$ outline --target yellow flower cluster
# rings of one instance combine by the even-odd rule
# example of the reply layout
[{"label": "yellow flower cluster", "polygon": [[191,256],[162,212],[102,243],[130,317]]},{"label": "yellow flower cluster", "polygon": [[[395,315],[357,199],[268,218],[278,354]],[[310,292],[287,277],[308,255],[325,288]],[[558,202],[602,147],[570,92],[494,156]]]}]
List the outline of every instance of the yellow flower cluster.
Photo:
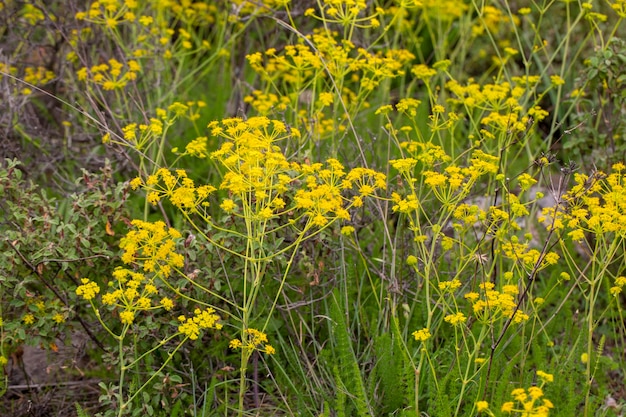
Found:
[{"label": "yellow flower cluster", "polygon": [[464,296],[472,303],[473,311],[477,319],[481,322],[487,324],[491,323],[503,318],[506,319],[513,317],[513,322],[520,323],[529,319],[529,316],[518,309],[513,316],[516,306],[515,297],[518,293],[518,286],[509,284],[504,285],[501,291],[494,290],[495,285],[490,282],[484,282],[479,285],[480,292],[470,292]]},{"label": "yellow flower cluster", "polygon": [[[130,26],[137,35],[133,37],[134,44],[126,46],[132,56],[136,58],[144,58],[150,56],[156,56],[168,59],[172,58],[179,52],[186,52],[193,49],[210,49],[210,42],[195,33],[203,28],[215,24],[218,11],[217,5],[204,2],[178,1],[144,2],[136,0],[101,0],[92,2],[88,10],[76,13],[75,18],[104,28],[109,32],[115,33],[122,26]],[[172,22],[176,22],[176,30],[170,27]]]},{"label": "yellow flower cluster", "polygon": [[234,10],[239,14],[244,15],[248,15],[260,13],[266,13],[274,11],[281,8],[287,7],[291,2],[291,0],[264,0],[260,1],[250,0],[231,0],[234,6]]},{"label": "yellow flower cluster", "polygon": [[[389,49],[384,52],[373,53],[363,48],[356,48],[354,44],[348,40],[337,40],[338,33],[315,30],[313,34],[307,36],[308,41],[316,47],[317,51],[312,51],[308,44],[303,42],[295,45],[287,45],[280,52],[272,48],[262,53],[258,52],[247,56],[248,61],[252,69],[274,84],[294,86],[297,90],[318,77],[326,77],[326,70],[336,79],[344,79],[358,81],[360,87],[365,91],[370,91],[380,84],[382,80],[404,75],[404,66],[416,57],[407,50],[401,49],[397,50]],[[342,93],[348,96],[351,91],[347,90]]]},{"label": "yellow flower cluster", "polygon": [[[132,223],[137,229],[127,233],[125,237],[121,239],[120,246],[124,251],[122,258],[123,262],[128,263],[132,262],[142,264],[144,271],[154,273],[153,278],[148,278],[143,274],[129,269],[118,267],[112,274],[114,281],[109,283],[110,290],[102,296],[102,305],[120,308],[119,318],[122,323],[128,325],[132,324],[138,311],[154,310],[162,308],[168,311],[174,307],[174,303],[169,297],[161,297],[157,305],[152,300],[158,296],[159,292],[154,279],[160,274],[163,279],[170,275],[172,268],[179,268],[183,266],[184,260],[183,256],[175,252],[176,241],[181,237],[180,233],[172,228],[167,229],[163,222],[150,223],[134,219]],[[87,300],[93,300],[100,291],[100,287],[94,282],[84,277],[81,285],[77,287],[76,294]]]},{"label": "yellow flower cluster", "polygon": [[271,93],[265,93],[259,90],[254,90],[251,95],[244,97],[244,102],[251,105],[259,115],[267,116],[271,111],[284,112],[291,103],[291,100],[287,97],[279,97],[278,95]]},{"label": "yellow flower cluster", "polygon": [[610,288],[610,294],[616,297],[622,292],[623,287],[626,286],[626,277],[622,276],[620,276],[615,279],[615,285]]},{"label": "yellow flower cluster", "polygon": [[427,340],[431,337],[431,334],[428,328],[423,328],[412,333],[416,341],[420,341],[423,342]]},{"label": "yellow flower cluster", "polygon": [[183,315],[179,316],[178,319],[181,323],[178,328],[179,332],[188,337],[189,339],[194,340],[198,339],[201,330],[206,329],[214,329],[218,330],[223,327],[221,323],[219,323],[220,317],[215,311],[213,308],[206,308],[205,310],[195,309],[193,317],[188,318]]},{"label": "yellow flower cluster", "polygon": [[[378,189],[386,188],[386,177],[382,174],[366,168],[356,168],[346,173],[343,166],[336,159],[330,159],[326,163],[300,164],[289,162],[275,142],[291,137],[299,137],[299,132],[293,128],[288,130],[284,123],[264,117],[253,117],[246,120],[236,118],[223,120],[221,123],[213,122],[209,125],[213,135],[227,140],[219,149],[211,154],[211,158],[217,159],[227,170],[220,187],[229,191],[233,197],[223,201],[220,207],[228,213],[232,213],[241,210],[257,219],[268,220],[276,216],[284,215],[294,209],[308,217],[312,225],[324,226],[333,218],[349,220],[350,216],[347,210],[351,205],[357,207],[363,204],[362,198],[370,196]],[[359,194],[349,199],[343,196],[342,192],[353,188]],[[293,193],[293,207],[287,207],[285,193]]]},{"label": "yellow flower cluster", "polygon": [[[43,86],[55,79],[55,73],[41,66],[33,67],[27,66],[23,68],[23,74],[19,77],[26,83],[31,84],[34,86]],[[3,77],[2,73],[6,73],[18,77],[18,68],[14,66],[3,63],[0,63],[0,81]],[[28,85],[20,90],[21,94],[26,95],[33,93],[33,91]]]},{"label": "yellow flower cluster", "polygon": [[448,22],[459,19],[464,13],[468,11],[469,6],[465,2],[461,2],[456,0],[423,0],[419,1],[416,1],[418,8],[422,10],[424,17],[430,20]]},{"label": "yellow flower cluster", "polygon": [[297,138],[301,135],[297,129],[289,128],[282,122],[264,117],[253,117],[246,120],[238,118],[225,119],[220,122],[211,122],[208,127],[213,135],[227,140],[218,150],[210,154],[211,158],[219,161],[228,170],[219,188],[228,190],[235,195],[254,193],[257,200],[266,201],[271,206],[276,206],[276,201],[266,199],[272,197],[272,191],[276,190],[279,194],[286,191],[288,184],[293,180],[290,176],[293,171],[298,169],[297,164],[288,162],[281,150],[275,143],[292,137]]},{"label": "yellow flower cluster", "polygon": [[520,22],[519,17],[514,15],[509,16],[499,8],[489,5],[485,5],[479,13],[481,18],[476,20],[472,27],[472,36],[482,36],[486,31],[493,35],[497,35],[502,30],[510,30],[511,24],[517,26]]},{"label": "yellow flower cluster", "polygon": [[514,389],[511,393],[511,397],[515,400],[506,402],[501,406],[501,411],[507,413],[518,413],[522,416],[544,417],[548,417],[550,410],[555,407],[551,401],[544,397],[544,393],[542,388],[545,383],[553,381],[553,375],[541,371],[537,371],[537,375],[542,381],[541,386],[532,386],[527,389],[521,388]]},{"label": "yellow flower cluster", "polygon": [[377,8],[372,15],[358,16],[366,11],[367,5],[365,0],[323,0],[319,3],[320,7],[319,14],[316,13],[315,9],[310,8],[305,11],[305,16],[312,17],[325,23],[325,24],[334,23],[348,27],[369,28],[376,28],[380,26],[377,16],[384,13],[383,9]]},{"label": "yellow flower cluster", "polygon": [[621,19],[625,19],[626,17],[626,0],[617,0],[613,3],[609,2],[609,3],[611,7]]},{"label": "yellow flower cluster", "polygon": [[93,66],[91,68],[83,67],[76,72],[78,80],[91,82],[102,87],[103,90],[121,90],[131,81],[137,79],[137,74],[141,72],[141,68],[139,64],[136,60],[129,60],[124,63],[112,58],[108,62]]},{"label": "yellow flower cluster", "polygon": [[86,300],[90,300],[94,299],[96,295],[100,292],[100,288],[97,283],[96,283],[86,278],[81,279],[82,285],[78,286],[76,290],[76,294],[82,297]]},{"label": "yellow flower cluster", "polygon": [[166,297],[161,298],[158,305],[153,305],[153,298],[158,295],[159,291],[154,283],[154,279],[149,279],[143,274],[139,273],[123,268],[116,268],[112,275],[116,282],[109,285],[114,287],[117,283],[117,289],[108,292],[102,296],[102,304],[122,308],[123,310],[119,315],[121,321],[125,324],[132,324],[136,311],[143,311],[152,310],[163,308],[167,311],[171,310],[174,306],[173,301]]},{"label": "yellow flower cluster", "polygon": [[524,132],[531,125],[542,120],[548,116],[547,112],[539,107],[535,106],[525,111],[524,104],[528,94],[532,92],[532,84],[528,81],[539,81],[528,77],[512,77],[514,84],[507,82],[481,85],[470,80],[467,85],[462,85],[455,80],[448,81],[444,87],[456,97],[448,99],[450,103],[463,106],[468,111],[478,109],[487,115],[481,119],[481,123],[486,128],[482,132],[485,137],[489,138],[497,132]]},{"label": "yellow flower cluster", "polygon": [[574,241],[580,241],[586,239],[586,233],[598,235],[611,234],[621,237],[626,237],[626,189],[624,185],[626,181],[626,165],[618,163],[613,165],[613,172],[609,175],[596,171],[590,176],[578,173],[574,175],[575,184],[563,197],[566,207],[549,207],[544,209],[540,220],[550,229],[557,229],[571,230],[566,234]]},{"label": "yellow flower cluster", "polygon": [[[544,397],[543,387],[545,383],[554,381],[553,375],[541,371],[537,371],[537,375],[541,380],[540,386],[532,386],[527,389],[521,388],[516,388],[510,393],[514,401],[507,401],[501,407],[501,412],[509,414],[514,413],[522,417],[548,417],[550,410],[555,407],[552,402]],[[489,403],[486,401],[479,401],[475,404],[477,412],[481,413],[485,412],[489,415],[494,416],[493,412],[489,408]]]},{"label": "yellow flower cluster", "polygon": [[249,351],[253,351],[256,350],[271,355],[276,352],[274,347],[267,343],[268,341],[266,333],[260,331],[252,328],[247,328],[244,332],[243,340],[237,339],[230,340],[229,347],[232,349],[241,349]]},{"label": "yellow flower cluster", "polygon": [[[165,16],[170,15],[182,24],[200,26],[211,24],[215,22],[216,6],[201,2],[181,1],[165,1],[161,2],[153,8],[146,6],[145,2],[134,0],[98,0],[91,3],[89,10],[76,13],[74,18],[109,27],[114,28],[120,24],[137,22],[143,26],[149,26],[154,22],[162,26],[169,23],[161,21]],[[157,21],[152,17],[154,13]]]},{"label": "yellow flower cluster", "polygon": [[459,312],[456,313],[447,315],[444,317],[444,321],[454,326],[458,326],[462,325],[466,322],[467,318],[463,313]]},{"label": "yellow flower cluster", "polygon": [[[189,178],[184,170],[175,170],[174,173],[165,168],[159,168],[155,174],[148,176],[142,188],[148,192],[147,197],[148,202],[155,205],[165,198],[181,211],[188,213],[197,213],[200,206],[207,207],[209,203],[205,200],[217,189],[210,185],[205,185],[196,187],[193,180]],[[139,177],[131,181],[131,185],[135,188],[143,184]],[[193,152],[197,156],[202,155],[197,147]]]},{"label": "yellow flower cluster", "polygon": [[[323,226],[333,217],[344,220],[350,220],[350,216],[347,210],[350,207],[362,207],[364,197],[371,197],[377,190],[386,188],[386,178],[384,174],[365,168],[355,168],[346,174],[343,169],[344,168],[336,159],[328,159],[326,167],[319,163],[301,166],[302,172],[305,176],[306,188],[297,191],[294,198],[296,208],[303,209],[314,225]],[[354,188],[357,194],[346,205],[342,196],[342,190],[349,190]]]},{"label": "yellow flower cluster", "polygon": [[23,324],[29,325],[33,324],[35,322],[35,318],[33,314],[29,313],[25,315],[24,315],[22,319],[22,321],[25,323]]},{"label": "yellow flower cluster", "polygon": [[[39,22],[45,20],[45,15],[43,11],[38,7],[32,4],[28,3],[24,3],[20,11],[20,17],[26,21],[31,26],[35,26]],[[53,20],[57,19],[52,14],[51,18]]]},{"label": "yellow flower cluster", "polygon": [[[459,167],[451,164],[442,170],[437,166],[437,170],[423,169],[421,173],[423,183],[431,189],[438,200],[449,205],[466,197],[478,178],[483,175],[497,173],[499,169],[499,158],[488,154],[480,150],[474,150],[467,167]],[[437,160],[447,164],[451,159],[440,146],[432,145],[427,146],[417,142],[410,145],[403,143],[404,147],[414,151],[412,157],[389,161],[391,166],[398,170],[407,181],[414,182],[414,168],[418,162],[422,162],[424,168],[434,165]],[[392,193],[392,200],[395,204],[392,210],[407,213],[417,207],[417,200],[415,196],[409,195],[406,199],[402,199],[398,193]]]},{"label": "yellow flower cluster", "polygon": [[307,46],[303,44],[297,44],[295,45],[286,45],[280,54],[273,48],[269,49],[262,54],[261,52],[256,52],[247,56],[248,62],[253,70],[261,75],[268,80],[276,80],[280,79],[282,83],[288,84],[301,85],[312,78],[323,69],[322,59]]},{"label": "yellow flower cluster", "polygon": [[[23,80],[26,82],[35,86],[42,86],[54,80],[55,76],[54,72],[46,69],[46,68],[40,66],[36,67],[25,67],[24,72]],[[21,90],[21,94],[27,95],[32,93],[32,89],[26,87]]]},{"label": "yellow flower cluster", "polygon": [[144,272],[153,272],[162,274],[163,278],[170,275],[172,268],[181,268],[184,264],[184,257],[175,252],[176,241],[181,238],[180,232],[173,228],[167,228],[164,222],[160,221],[152,223],[139,220],[133,220],[132,225],[138,229],[129,231],[125,237],[121,239],[120,246],[124,251],[121,259],[125,264],[136,263],[143,265]]},{"label": "yellow flower cluster", "polygon": [[449,281],[443,281],[438,283],[438,288],[443,292],[453,293],[456,289],[460,288],[462,284],[459,280],[455,278]]},{"label": "yellow flower cluster", "polygon": [[125,22],[134,22],[136,19],[136,14],[132,11],[138,8],[138,2],[134,0],[126,0],[122,2],[119,0],[100,0],[92,2],[88,11],[80,12],[76,13],[75,18],[78,20],[82,20],[97,24],[103,25],[109,28],[114,28],[119,24]]},{"label": "yellow flower cluster", "polygon": [[[111,135],[107,133],[103,138],[103,143],[112,143],[123,146],[129,146],[137,151],[141,151],[153,145],[156,141],[160,141],[169,128],[181,117],[193,122],[200,118],[199,110],[207,105],[202,101],[190,101],[185,104],[176,101],[165,109],[159,107],[155,111],[155,117],[149,118],[149,123],[141,123],[143,124],[131,123],[122,128],[122,133],[123,141],[112,140]],[[207,138],[200,137],[186,149],[186,154],[201,157],[206,157],[204,153],[206,146],[203,142],[205,142]],[[142,183],[139,179],[135,179],[135,187]],[[171,151],[177,153],[179,149],[175,148]]]},{"label": "yellow flower cluster", "polygon": [[520,242],[518,236],[513,236],[507,241],[501,243],[501,252],[507,257],[523,267],[527,270],[532,270],[537,267],[539,271],[550,265],[554,265],[558,262],[559,256],[556,252],[547,252],[543,257],[539,250],[531,248],[530,241]]}]

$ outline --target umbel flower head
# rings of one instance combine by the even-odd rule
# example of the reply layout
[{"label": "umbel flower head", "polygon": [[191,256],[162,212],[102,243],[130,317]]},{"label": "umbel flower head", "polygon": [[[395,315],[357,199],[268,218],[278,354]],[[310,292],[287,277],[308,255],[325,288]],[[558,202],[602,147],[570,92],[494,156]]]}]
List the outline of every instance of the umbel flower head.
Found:
[{"label": "umbel flower head", "polygon": [[176,241],[181,238],[180,232],[173,228],[167,228],[164,222],[160,221],[152,223],[139,220],[133,220],[132,225],[138,228],[127,233],[125,237],[121,239],[120,248],[124,250],[122,257],[122,261],[127,264],[132,262],[141,263],[145,272],[160,272],[165,278],[170,275],[172,268],[181,268],[184,264],[184,257],[175,252]]},{"label": "umbel flower head", "polygon": [[256,350],[271,355],[276,352],[275,348],[268,344],[267,334],[254,328],[249,328],[244,330],[244,336],[242,340],[238,339],[234,339],[230,341],[229,346],[232,349],[242,349],[251,351]]}]

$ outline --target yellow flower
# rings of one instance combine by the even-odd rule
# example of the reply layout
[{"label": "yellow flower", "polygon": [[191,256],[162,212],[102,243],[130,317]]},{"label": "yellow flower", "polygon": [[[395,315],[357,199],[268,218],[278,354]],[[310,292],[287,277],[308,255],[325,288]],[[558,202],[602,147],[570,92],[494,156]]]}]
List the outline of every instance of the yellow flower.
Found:
[{"label": "yellow flower", "polygon": [[212,308],[208,308],[204,310],[198,309],[194,310],[194,316],[189,318],[182,316],[179,317],[179,321],[183,322],[178,328],[179,332],[183,334],[192,340],[198,339],[201,329],[221,329],[222,325],[217,322],[221,319],[219,315],[215,314],[215,310]]},{"label": "yellow flower", "polygon": [[329,92],[324,92],[319,94],[319,102],[324,106],[328,106],[333,103],[334,99],[334,94]]},{"label": "yellow flower", "polygon": [[160,301],[161,306],[167,311],[170,311],[174,306],[174,304],[172,300],[166,297]]},{"label": "yellow flower", "polygon": [[30,314],[26,314],[22,319],[23,321],[26,325],[30,325],[34,323],[35,319],[34,315],[29,313]]},{"label": "yellow flower", "polygon": [[94,282],[86,278],[81,279],[82,284],[76,290],[76,295],[81,296],[86,300],[90,300],[94,298],[100,291],[99,286]]},{"label": "yellow flower", "polygon": [[127,311],[120,312],[119,317],[120,315],[120,321],[124,324],[132,324],[134,320],[135,315],[132,311],[126,310]]},{"label": "yellow flower", "polygon": [[501,410],[503,412],[509,413],[513,411],[514,407],[514,402],[506,402],[502,405]]},{"label": "yellow flower", "polygon": [[354,227],[352,226],[343,226],[341,229],[341,234],[347,236],[348,236],[354,233],[355,231]]},{"label": "yellow flower", "polygon": [[540,370],[539,369],[536,373],[536,375],[544,381],[547,382],[553,382],[554,378],[552,374],[549,374],[544,372]]},{"label": "yellow flower", "polygon": [[535,400],[543,396],[544,395],[542,390],[541,388],[536,386],[531,386],[533,387],[528,388],[528,393],[531,398]]},{"label": "yellow flower", "polygon": [[463,324],[466,320],[467,319],[465,315],[461,312],[457,312],[457,313],[445,316],[443,320],[455,326]]},{"label": "yellow flower", "polygon": [[564,84],[566,82],[558,75],[552,75],[550,76],[551,84],[554,86],[559,86]]},{"label": "yellow flower", "polygon": [[445,292],[455,292],[453,291],[461,286],[461,282],[457,279],[452,279],[454,280],[441,282],[437,285],[439,289]]},{"label": "yellow flower", "polygon": [[416,331],[412,333],[416,341],[420,341],[423,342],[430,338],[432,336],[431,335],[428,328],[423,328],[423,329]]},{"label": "yellow flower", "polygon": [[477,412],[481,413],[479,412],[485,411],[489,409],[489,405],[487,401],[477,401],[476,404]]}]

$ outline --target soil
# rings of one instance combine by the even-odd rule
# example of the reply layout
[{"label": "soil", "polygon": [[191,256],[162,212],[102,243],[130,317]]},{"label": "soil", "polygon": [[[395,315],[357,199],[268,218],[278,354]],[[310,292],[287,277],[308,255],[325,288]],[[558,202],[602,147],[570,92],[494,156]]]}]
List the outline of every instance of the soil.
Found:
[{"label": "soil", "polygon": [[88,376],[88,369],[92,366],[86,354],[87,340],[85,334],[75,333],[69,342],[58,340],[54,349],[45,349],[41,347],[24,346],[12,355],[5,369],[7,380],[7,392],[0,400],[0,415],[8,417],[45,417],[50,416],[61,417],[78,416],[74,403],[78,402],[85,410],[96,409],[100,390],[98,386],[99,380]]}]

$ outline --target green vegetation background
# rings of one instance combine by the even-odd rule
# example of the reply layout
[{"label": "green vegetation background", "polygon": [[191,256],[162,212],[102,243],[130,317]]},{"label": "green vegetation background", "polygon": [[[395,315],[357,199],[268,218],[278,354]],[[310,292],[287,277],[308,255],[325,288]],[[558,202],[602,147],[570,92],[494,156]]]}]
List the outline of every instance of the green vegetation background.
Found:
[{"label": "green vegetation background", "polygon": [[[467,416],[481,414],[496,416],[620,416],[626,408],[626,328],[624,313],[626,208],[624,124],[626,44],[623,38],[626,1],[337,0],[267,1],[118,0],[50,2],[0,1],[0,349],[2,410],[8,415],[146,415]],[[47,352],[50,362],[79,336],[88,339],[86,350],[51,383],[14,383],[27,345]],[[67,382],[84,381],[83,390],[68,391]]]}]

